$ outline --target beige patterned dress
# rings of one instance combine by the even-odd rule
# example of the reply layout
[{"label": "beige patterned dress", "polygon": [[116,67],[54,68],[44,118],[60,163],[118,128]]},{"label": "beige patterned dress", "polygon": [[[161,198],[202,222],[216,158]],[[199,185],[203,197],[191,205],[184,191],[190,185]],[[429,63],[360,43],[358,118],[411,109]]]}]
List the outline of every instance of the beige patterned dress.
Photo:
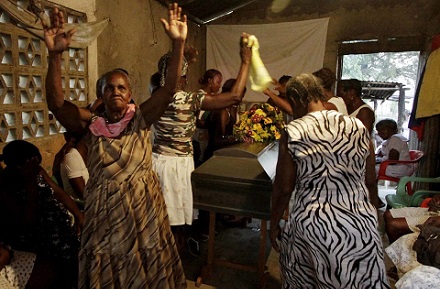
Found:
[{"label": "beige patterned dress", "polygon": [[182,266],[170,228],[164,201],[157,176],[152,170],[150,130],[146,125],[138,108],[134,117],[118,138],[97,137],[90,133],[87,142],[89,152],[88,163],[90,178],[85,191],[85,224],[82,236],[82,243],[80,255],[79,289],[100,288],[150,288],[187,288]]}]

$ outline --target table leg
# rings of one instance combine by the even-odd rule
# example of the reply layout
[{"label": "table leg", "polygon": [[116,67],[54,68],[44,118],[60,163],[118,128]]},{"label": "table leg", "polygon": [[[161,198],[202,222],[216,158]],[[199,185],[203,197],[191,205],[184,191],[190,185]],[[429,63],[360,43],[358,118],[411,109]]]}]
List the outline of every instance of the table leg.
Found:
[{"label": "table leg", "polygon": [[215,230],[216,218],[216,214],[214,211],[210,211],[209,224],[209,231],[208,248],[207,263],[205,267],[204,265],[195,283],[196,287],[200,287],[202,283],[204,278],[208,278],[212,273],[213,268],[214,264],[214,259],[215,237]]},{"label": "table leg", "polygon": [[261,220],[260,241],[258,268],[257,267],[259,282],[259,288],[265,288],[266,278],[266,249],[267,227],[267,220]]}]

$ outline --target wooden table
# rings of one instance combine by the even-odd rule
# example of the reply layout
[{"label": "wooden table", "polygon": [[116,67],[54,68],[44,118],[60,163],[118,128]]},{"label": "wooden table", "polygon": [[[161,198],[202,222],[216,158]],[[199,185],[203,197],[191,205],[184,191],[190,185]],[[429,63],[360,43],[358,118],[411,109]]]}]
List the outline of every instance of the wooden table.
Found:
[{"label": "wooden table", "polygon": [[[201,209],[209,211],[210,215],[209,228],[208,254],[206,264],[196,282],[196,286],[200,286],[204,278],[208,278],[212,273],[214,265],[220,265],[243,270],[257,272],[259,283],[259,288],[264,288],[266,281],[266,255],[267,221],[270,217],[272,182],[274,177],[278,152],[278,146],[276,142],[269,144],[240,144],[216,151],[213,157],[196,169],[192,174],[192,183],[195,207]],[[216,212],[260,219],[261,224],[258,261],[256,267],[223,260],[216,258],[214,253],[215,241]]]}]

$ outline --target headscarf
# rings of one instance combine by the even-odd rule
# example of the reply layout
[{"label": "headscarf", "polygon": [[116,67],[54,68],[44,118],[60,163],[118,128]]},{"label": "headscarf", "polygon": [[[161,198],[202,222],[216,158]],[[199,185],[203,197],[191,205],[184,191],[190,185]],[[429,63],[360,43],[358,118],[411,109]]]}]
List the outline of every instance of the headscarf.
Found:
[{"label": "headscarf", "polygon": [[[172,53],[168,52],[160,58],[158,65],[158,71],[161,75],[160,81],[160,85],[162,88],[165,84],[165,80],[168,68],[170,57],[171,59],[171,54]],[[188,67],[188,63],[184,56],[182,62],[182,68],[180,77],[181,76],[185,76],[187,73]]]}]

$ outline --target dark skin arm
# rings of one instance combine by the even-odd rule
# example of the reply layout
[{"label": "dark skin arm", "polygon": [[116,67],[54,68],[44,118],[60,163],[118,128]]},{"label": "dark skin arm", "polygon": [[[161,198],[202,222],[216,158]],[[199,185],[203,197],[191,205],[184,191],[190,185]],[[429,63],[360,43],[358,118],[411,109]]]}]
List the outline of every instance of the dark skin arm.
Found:
[{"label": "dark skin arm", "polygon": [[[395,149],[391,149],[389,152],[388,156],[388,160],[399,160],[400,156],[400,153]],[[389,164],[392,165],[396,165],[394,164]]]},{"label": "dark skin arm", "polygon": [[379,201],[377,184],[376,177],[376,173],[375,169],[376,161],[373,142],[374,141],[370,140],[369,150],[370,152],[367,158],[366,163],[366,168],[365,183],[369,192],[369,199],[371,203],[376,207],[374,208],[379,208]]},{"label": "dark skin arm", "polygon": [[281,229],[279,223],[284,214],[296,184],[296,165],[291,156],[288,150],[287,139],[287,133],[282,130],[279,145],[279,153],[276,171],[271,200],[270,234],[270,238],[273,248],[279,253],[279,248],[277,240],[281,233]]},{"label": "dark skin arm", "polygon": [[69,131],[82,131],[90,121],[92,116],[91,112],[85,109],[81,109],[71,102],[64,100],[64,95],[62,87],[61,70],[61,61],[62,53],[68,49],[71,39],[76,30],[72,29],[66,32],[65,32],[63,27],[65,22],[63,13],[56,8],[55,7],[51,15],[51,21],[53,25],[50,29],[43,23],[45,42],[49,53],[48,64],[48,71],[46,77],[46,100],[49,109],[55,116],[60,123]]},{"label": "dark skin arm", "polygon": [[371,109],[367,108],[362,108],[356,117],[357,118],[362,121],[362,122],[369,132],[371,135],[372,133],[375,119],[375,115],[374,113]]},{"label": "dark skin arm", "polygon": [[70,177],[69,182],[73,189],[75,193],[80,199],[84,199],[84,196],[85,182],[83,177],[77,177],[75,178],[71,178]]},{"label": "dark skin arm", "polygon": [[158,120],[163,114],[172,100],[178,84],[180,80],[183,56],[187,34],[187,19],[185,15],[181,15],[181,9],[176,3],[169,5],[169,20],[161,19],[161,21],[166,33],[172,41],[172,48],[170,62],[167,74],[165,77],[165,85],[154,91],[150,98],[143,102],[140,106],[145,122],[149,126]]},{"label": "dark skin arm", "polygon": [[10,263],[11,257],[10,252],[1,242],[0,245],[0,271],[4,269],[6,265],[9,265]]},{"label": "dark skin arm", "polygon": [[222,110],[214,112],[215,113],[214,117],[218,118],[218,121],[216,121],[215,142],[215,144],[217,148],[226,146],[235,142],[235,138],[231,135],[227,135],[226,128],[227,123],[228,125],[229,119],[229,115],[226,109],[222,109]]},{"label": "dark skin arm", "polygon": [[334,104],[326,101],[326,102],[323,103],[326,109],[329,110],[333,110],[338,111],[338,110]]},{"label": "dark skin arm", "polygon": [[277,95],[270,90],[266,88],[263,92],[265,95],[269,96],[277,107],[282,111],[290,115],[293,115],[293,109],[291,106],[288,101]]},{"label": "dark skin arm", "polygon": [[251,47],[247,47],[246,43],[250,35],[243,32],[240,39],[240,49],[241,65],[235,82],[230,92],[227,92],[214,95],[206,95],[203,101],[201,106],[202,110],[213,110],[222,109],[230,106],[239,104],[242,100],[244,96],[244,90],[246,86],[247,79],[250,66],[251,57],[252,53]]},{"label": "dark skin arm", "polygon": [[78,232],[80,232],[83,226],[84,216],[82,212],[81,212],[72,198],[60,187],[54,182],[43,168],[40,168],[40,173],[43,178],[49,185],[53,190],[54,192],[54,197],[61,203],[62,203],[67,210],[72,213],[75,218],[75,224],[77,227]]},{"label": "dark skin arm", "polygon": [[[374,145],[371,139],[370,144],[369,155],[366,161],[366,171],[365,182],[369,192],[369,198],[371,203],[378,209],[379,204],[377,183],[376,178],[375,166],[376,162],[375,158]],[[371,136],[372,132],[375,119],[375,116],[373,111],[367,108],[361,109],[356,117],[361,120],[364,125],[367,129]]]}]

